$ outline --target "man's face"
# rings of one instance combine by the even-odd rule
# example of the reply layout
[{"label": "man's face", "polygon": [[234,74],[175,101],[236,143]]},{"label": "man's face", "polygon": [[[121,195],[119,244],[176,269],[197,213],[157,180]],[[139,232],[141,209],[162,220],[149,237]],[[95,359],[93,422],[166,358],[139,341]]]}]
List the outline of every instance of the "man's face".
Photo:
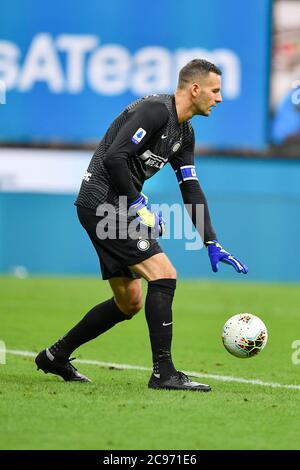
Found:
[{"label": "man's face", "polygon": [[209,116],[211,112],[211,108],[215,106],[222,101],[221,90],[221,76],[213,72],[209,72],[207,76],[201,78],[197,84],[196,83],[192,85],[192,90],[193,102],[195,109],[195,114],[206,116]]}]

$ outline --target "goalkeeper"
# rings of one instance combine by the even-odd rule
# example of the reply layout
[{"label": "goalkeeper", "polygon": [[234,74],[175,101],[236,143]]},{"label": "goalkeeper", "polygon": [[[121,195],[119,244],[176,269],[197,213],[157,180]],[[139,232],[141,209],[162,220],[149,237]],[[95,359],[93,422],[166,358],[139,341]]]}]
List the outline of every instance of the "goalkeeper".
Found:
[{"label": "goalkeeper", "polygon": [[[211,223],[207,202],[196,175],[194,160],[194,132],[189,120],[196,115],[209,116],[212,108],[221,102],[221,72],[217,66],[205,60],[195,58],[180,70],[178,85],[174,95],[159,95],[147,96],[132,103],[116,118],[107,131],[94,154],[84,177],[76,203],[79,220],[91,239],[99,258],[103,279],[108,280],[113,293],[112,298],[101,303],[90,310],[77,325],[51,346],[40,352],[36,358],[37,367],[47,373],[57,374],[67,381],[90,381],[87,377],[79,373],[70,362],[70,356],[75,349],[107,331],[118,323],[131,319],[142,307],[142,277],[148,282],[145,306],[145,313],[149,331],[153,362],[153,372],[147,385],[153,389],[166,389],[207,392],[211,390],[209,385],[191,381],[187,376],[175,368],[171,354],[172,328],[172,304],[176,286],[176,271],[155,238],[164,233],[164,222],[161,213],[152,213],[147,204],[147,199],[141,191],[145,180],[155,175],[168,162],[175,172],[184,203],[190,208],[189,213],[196,228],[203,230],[198,226],[196,206],[200,204],[204,205],[204,238],[213,271],[217,272],[220,261],[232,265],[237,272],[246,274],[248,270],[244,264],[221,247]],[[106,207],[113,207],[117,217],[112,218],[105,237],[100,229],[104,220],[108,221],[105,211]],[[134,220],[140,229],[140,237],[132,237],[126,223],[126,232],[118,230],[129,220]]]}]

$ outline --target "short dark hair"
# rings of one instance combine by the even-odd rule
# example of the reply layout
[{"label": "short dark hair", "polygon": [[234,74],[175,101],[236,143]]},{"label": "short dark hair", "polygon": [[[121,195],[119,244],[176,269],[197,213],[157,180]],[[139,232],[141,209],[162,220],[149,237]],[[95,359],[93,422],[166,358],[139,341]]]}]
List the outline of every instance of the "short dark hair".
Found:
[{"label": "short dark hair", "polygon": [[214,64],[206,60],[202,59],[194,59],[189,62],[180,70],[179,74],[178,87],[181,88],[183,87],[185,83],[189,83],[199,78],[199,76],[205,76],[212,72],[218,75],[222,76],[222,71]]}]

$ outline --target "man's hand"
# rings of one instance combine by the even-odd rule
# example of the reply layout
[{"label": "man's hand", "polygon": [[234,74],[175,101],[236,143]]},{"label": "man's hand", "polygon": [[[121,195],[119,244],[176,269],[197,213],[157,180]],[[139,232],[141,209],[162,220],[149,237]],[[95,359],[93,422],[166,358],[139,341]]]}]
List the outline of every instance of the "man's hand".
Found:
[{"label": "man's hand", "polygon": [[150,229],[150,235],[155,238],[164,234],[165,230],[165,222],[162,217],[162,212],[157,213],[153,212],[147,207],[148,201],[148,197],[141,193],[139,197],[134,201],[130,205],[128,209],[128,214],[131,216],[137,216],[138,219],[141,225]]},{"label": "man's hand", "polygon": [[219,262],[221,262],[232,265],[238,273],[242,273],[247,274],[249,268],[239,260],[223,249],[223,247],[219,244],[217,240],[213,240],[205,243],[208,249],[208,253],[210,260],[213,272],[218,272]]}]

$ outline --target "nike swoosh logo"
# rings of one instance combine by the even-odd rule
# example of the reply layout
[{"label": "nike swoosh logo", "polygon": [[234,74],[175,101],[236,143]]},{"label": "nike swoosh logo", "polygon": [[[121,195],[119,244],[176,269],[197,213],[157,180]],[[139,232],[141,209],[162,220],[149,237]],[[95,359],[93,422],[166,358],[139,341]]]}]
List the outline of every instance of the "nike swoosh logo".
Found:
[{"label": "nike swoosh logo", "polygon": [[161,139],[165,139],[169,136],[168,135],[164,135],[164,133],[161,137]]},{"label": "nike swoosh logo", "polygon": [[168,326],[172,324],[174,322],[167,323],[163,322],[163,326]]}]

